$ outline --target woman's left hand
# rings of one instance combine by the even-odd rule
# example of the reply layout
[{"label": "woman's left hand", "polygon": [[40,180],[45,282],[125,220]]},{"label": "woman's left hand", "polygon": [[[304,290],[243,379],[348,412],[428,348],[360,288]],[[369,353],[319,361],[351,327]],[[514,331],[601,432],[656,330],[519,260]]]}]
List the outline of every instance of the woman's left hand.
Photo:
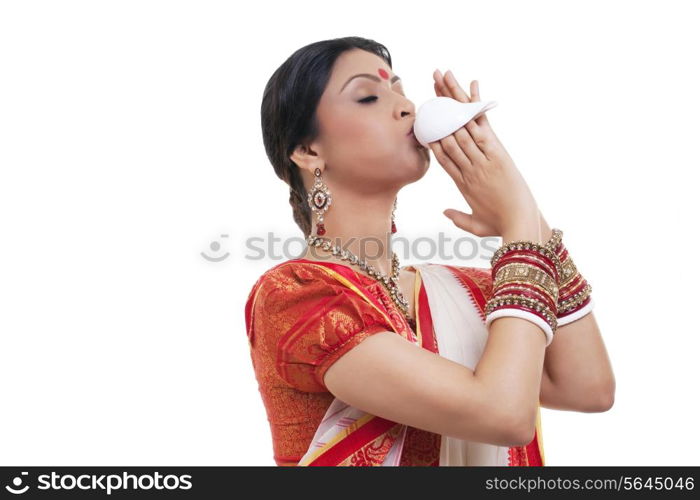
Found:
[{"label": "woman's left hand", "polygon": [[[435,70],[433,74],[435,92],[437,97],[446,96],[461,102],[476,102],[480,101],[479,89],[477,80],[473,80],[470,85],[471,99],[462,88],[450,70],[443,76],[439,70]],[[464,126],[469,130],[470,124],[474,123],[480,128],[481,132],[490,136],[500,144],[489,123],[485,112]]]},{"label": "woman's left hand", "polygon": [[[472,97],[470,98],[458,83],[450,70],[443,76],[438,69],[433,73],[434,81],[434,87],[436,96],[443,96],[450,97],[461,102],[475,102],[480,100],[478,82],[477,80],[473,80],[470,85]],[[466,127],[469,131],[470,124],[475,123],[483,130],[490,134],[495,143],[504,148],[490,126],[485,112],[482,115],[468,123]],[[546,241],[552,236],[552,231],[540,211],[541,237],[541,241]]]},{"label": "woman's left hand", "polygon": [[[496,163],[516,172],[518,176],[522,177],[509,154],[493,130],[485,112],[476,118],[471,120],[463,127],[471,138],[470,142],[476,143],[485,159],[480,158],[487,163]],[[463,90],[450,70],[443,76],[438,69],[433,73],[435,94],[439,97],[449,97],[460,102],[476,102],[481,100],[479,93],[478,80],[471,81],[471,97]],[[443,213],[452,220],[455,225],[479,236],[499,236],[497,228],[483,225],[487,222],[483,217],[476,220],[474,216],[454,209],[448,209]],[[436,156],[446,154],[442,145],[444,141],[449,140],[451,136],[440,141],[430,143],[431,148]],[[450,169],[446,169],[457,183]],[[455,158],[449,158],[454,162],[460,164]],[[479,232],[474,232],[478,225]],[[469,162],[474,161],[470,157]]]}]

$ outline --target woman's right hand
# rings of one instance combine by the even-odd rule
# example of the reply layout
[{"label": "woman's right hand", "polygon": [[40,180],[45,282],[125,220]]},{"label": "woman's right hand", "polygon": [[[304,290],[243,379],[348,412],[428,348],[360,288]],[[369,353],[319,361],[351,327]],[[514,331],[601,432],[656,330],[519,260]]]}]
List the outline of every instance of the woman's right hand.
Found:
[{"label": "woman's right hand", "polygon": [[[455,183],[472,210],[471,215],[451,208],[444,212],[458,227],[479,237],[492,236],[501,236],[505,242],[517,240],[527,240],[539,242],[539,211],[531,191],[510,156],[494,133],[486,118],[483,114],[449,136],[428,144],[434,155]],[[461,102],[480,101],[477,81],[471,83],[471,99],[463,91],[449,70],[443,79],[437,70],[434,75],[436,94],[453,98]]]}]

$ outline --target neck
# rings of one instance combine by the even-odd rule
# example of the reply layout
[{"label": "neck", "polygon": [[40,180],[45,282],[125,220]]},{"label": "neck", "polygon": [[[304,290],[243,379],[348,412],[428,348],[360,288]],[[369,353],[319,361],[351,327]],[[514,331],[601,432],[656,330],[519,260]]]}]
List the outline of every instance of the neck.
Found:
[{"label": "neck", "polygon": [[[329,240],[332,246],[338,245],[342,250],[347,250],[373,267],[378,271],[390,276],[392,268],[391,227],[391,214],[396,193],[391,193],[388,197],[386,193],[371,198],[344,193],[343,196],[334,197],[332,204],[324,216],[323,222],[326,233],[318,236]],[[311,247],[307,250],[313,259],[329,259],[330,252],[316,247]],[[312,225],[311,234],[316,236],[316,214],[312,212]]]}]

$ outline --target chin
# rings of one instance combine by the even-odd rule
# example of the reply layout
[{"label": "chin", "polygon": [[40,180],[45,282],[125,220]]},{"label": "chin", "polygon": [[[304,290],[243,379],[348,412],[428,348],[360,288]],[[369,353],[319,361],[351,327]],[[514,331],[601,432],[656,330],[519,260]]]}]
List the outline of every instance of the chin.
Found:
[{"label": "chin", "polygon": [[430,156],[424,153],[420,153],[421,157],[412,160],[403,165],[400,172],[402,184],[409,184],[418,181],[427,173],[430,163]]},{"label": "chin", "polygon": [[431,159],[428,148],[424,150],[419,150],[420,158],[416,164],[416,170],[420,171],[420,177],[422,177],[427,171],[430,165]]}]

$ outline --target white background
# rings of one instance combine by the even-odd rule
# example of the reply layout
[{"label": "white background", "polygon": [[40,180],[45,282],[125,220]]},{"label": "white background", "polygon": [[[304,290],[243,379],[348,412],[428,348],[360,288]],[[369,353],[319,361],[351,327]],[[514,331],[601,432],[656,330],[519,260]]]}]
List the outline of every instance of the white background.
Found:
[{"label": "white background", "polygon": [[[273,465],[269,430],[249,356],[242,308],[251,286],[264,270],[296,254],[255,260],[245,241],[253,237],[301,238],[288,204],[288,187],[275,176],[263,149],[259,117],[262,89],[273,71],[297,48],[317,40],[353,35],[375,39],[388,47],[407,94],[417,106],[433,97],[432,71],[452,69],[463,86],[478,78],[483,99],[499,102],[489,114],[491,124],[525,176],[549,224],[563,229],[567,246],[594,289],[596,313],[617,377],[616,403],[610,411],[596,415],[542,409],[543,438],[547,465],[698,465],[698,329],[693,314],[698,308],[697,222],[698,48],[700,42],[691,2],[337,2],[139,2],[2,2],[0,11],[0,373],[3,403],[0,418],[0,465]],[[400,192],[396,219],[400,237],[466,236],[440,213],[446,208],[469,209],[450,178],[433,157],[427,176]],[[485,267],[487,256],[450,263]],[[200,253],[231,255],[217,264],[203,258]],[[425,261],[415,256],[402,259],[401,265]]]}]

